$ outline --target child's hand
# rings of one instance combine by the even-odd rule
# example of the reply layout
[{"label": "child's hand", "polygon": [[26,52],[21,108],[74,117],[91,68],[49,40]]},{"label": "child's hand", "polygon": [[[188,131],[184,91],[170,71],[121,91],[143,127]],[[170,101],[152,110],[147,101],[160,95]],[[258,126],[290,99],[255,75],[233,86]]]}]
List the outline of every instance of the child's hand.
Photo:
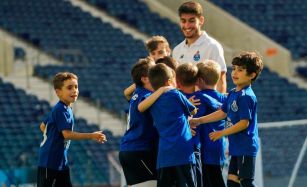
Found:
[{"label": "child's hand", "polygon": [[200,99],[194,99],[195,97],[195,95],[194,95],[188,99],[194,106],[197,106],[201,104],[200,101]]},{"label": "child's hand", "polygon": [[194,136],[198,133],[194,130],[196,128],[194,127],[195,128],[190,127],[190,130],[192,134],[192,136]]},{"label": "child's hand", "polygon": [[95,131],[97,132],[93,132],[92,135],[92,139],[99,143],[103,143],[107,141],[105,134],[102,133],[102,131]]},{"label": "child's hand", "polygon": [[200,124],[199,122],[199,118],[191,118],[190,120],[189,118],[189,123],[191,128],[194,128]]},{"label": "child's hand", "polygon": [[223,137],[224,135],[224,131],[216,131],[209,134],[209,136],[210,140],[215,141]]}]

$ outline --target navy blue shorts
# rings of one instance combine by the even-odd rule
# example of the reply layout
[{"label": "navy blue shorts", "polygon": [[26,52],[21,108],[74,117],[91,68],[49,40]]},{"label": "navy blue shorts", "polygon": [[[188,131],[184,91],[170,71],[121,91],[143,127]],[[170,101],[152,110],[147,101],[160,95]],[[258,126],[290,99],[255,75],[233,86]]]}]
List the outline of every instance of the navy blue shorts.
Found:
[{"label": "navy blue shorts", "polygon": [[173,186],[178,187],[195,187],[196,185],[196,178],[194,168],[194,167],[196,167],[191,164],[187,164],[187,165],[174,166],[170,167],[166,167],[158,169],[158,176],[157,187],[169,187]]},{"label": "navy blue shorts", "polygon": [[128,185],[132,185],[152,180],[157,180],[156,159],[157,159],[156,152],[152,151],[120,151],[119,154],[119,159],[122,166],[125,177],[127,184]]},{"label": "navy blue shorts", "polygon": [[60,171],[46,168],[40,167],[38,167],[37,176],[37,187],[72,187],[72,186],[70,178],[70,174],[69,169]]},{"label": "navy blue shorts", "polygon": [[256,157],[252,156],[231,156],[231,158],[229,166],[228,174],[232,174],[238,176],[240,180],[241,179],[254,179],[255,171],[255,165]]}]

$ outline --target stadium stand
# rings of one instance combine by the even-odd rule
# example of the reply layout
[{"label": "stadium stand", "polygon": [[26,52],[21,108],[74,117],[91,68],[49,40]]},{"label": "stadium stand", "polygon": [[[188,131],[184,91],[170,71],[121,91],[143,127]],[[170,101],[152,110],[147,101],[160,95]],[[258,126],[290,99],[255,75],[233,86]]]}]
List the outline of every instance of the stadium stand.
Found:
[{"label": "stadium stand", "polygon": [[[307,124],[305,125],[301,125],[284,127],[264,128],[260,128],[259,133],[260,139],[261,137],[262,146],[263,172],[266,177],[281,177],[290,176],[294,166],[297,156],[306,137],[307,133]],[[301,176],[307,176],[307,157],[306,153],[304,158],[305,162],[301,166],[298,175]]]},{"label": "stadium stand", "polygon": [[182,41],[183,36],[178,25],[165,18],[160,17],[157,13],[152,13],[145,3],[139,0],[122,1],[120,0],[88,0],[87,2],[91,4],[95,5],[99,8],[106,11],[110,14],[127,23],[131,26],[136,28],[140,31],[145,33],[150,36],[157,35],[161,35],[166,37],[171,46],[171,47],[175,47],[179,43]]},{"label": "stadium stand", "polygon": [[267,1],[263,0],[256,1],[254,0],[210,0],[214,3],[234,16],[261,32],[265,35],[287,48],[291,51],[293,58],[297,59],[307,56],[307,37],[306,39],[307,27],[306,23],[307,17],[306,13],[307,11],[307,2],[303,0],[288,1],[276,0],[271,0]]},{"label": "stadium stand", "polygon": [[[64,61],[63,65],[36,66],[33,74],[47,80],[57,72],[67,70],[79,75],[80,95],[92,101],[100,100],[102,106],[120,115],[123,111],[127,104],[122,95],[122,89],[128,85],[130,81],[129,74],[131,66],[140,57],[146,56],[146,52],[142,41],[137,40],[97,18],[92,17],[89,13],[83,12],[69,3],[61,0],[46,0],[42,1],[34,0],[23,1],[17,0],[0,0],[0,27]],[[41,136],[38,125],[43,117],[50,109],[50,105],[45,101],[40,101],[35,96],[26,94],[23,90],[15,89],[13,85],[4,82],[0,78],[0,166],[1,170],[7,171],[7,176],[11,176],[8,172],[21,168],[29,168],[33,170],[36,166],[37,152]],[[300,33],[306,33],[306,25],[301,25],[300,21],[306,21],[306,15],[301,14],[306,12],[306,2],[301,0],[285,2],[276,0],[266,1],[238,1],[228,1],[212,0],[212,1],[291,50],[295,58],[305,57],[307,49],[305,36]],[[268,122],[303,119],[307,119],[307,92],[266,68],[253,86],[259,102],[258,122]],[[261,129],[259,134],[262,140],[264,175],[271,177],[282,177],[289,176],[306,132],[306,125],[289,127]],[[111,131],[105,130],[109,141],[104,145],[98,145],[91,141],[72,142],[71,153],[72,180],[75,185],[98,184],[109,184],[109,171],[106,153],[118,149],[120,137],[113,137]],[[164,34],[173,47],[183,39],[178,26],[150,11],[143,2],[136,0],[127,1],[113,0],[87,0],[92,4],[97,6],[148,35]],[[80,131],[94,131],[99,129],[95,124],[89,125],[84,119],[77,119],[75,130]],[[60,56],[58,49],[78,49],[84,54],[84,59],[69,55]],[[307,168],[306,155],[299,175],[306,175]],[[233,88],[230,73],[228,73],[228,87]],[[291,20],[298,17],[304,18],[298,21],[293,26]],[[12,174],[11,182],[17,182]],[[289,17],[282,15],[283,13],[293,15]],[[296,6],[288,6],[287,2]]]}]

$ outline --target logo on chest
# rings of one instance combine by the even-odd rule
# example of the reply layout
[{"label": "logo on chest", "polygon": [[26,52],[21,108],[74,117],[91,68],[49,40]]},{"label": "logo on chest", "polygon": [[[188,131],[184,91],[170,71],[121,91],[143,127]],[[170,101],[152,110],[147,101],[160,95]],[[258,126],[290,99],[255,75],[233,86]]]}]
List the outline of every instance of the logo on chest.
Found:
[{"label": "logo on chest", "polygon": [[231,109],[233,112],[237,112],[238,111],[238,107],[236,101],[233,101],[231,105]]},{"label": "logo on chest", "polygon": [[198,51],[194,54],[193,59],[195,61],[199,61],[200,59],[200,52]]}]

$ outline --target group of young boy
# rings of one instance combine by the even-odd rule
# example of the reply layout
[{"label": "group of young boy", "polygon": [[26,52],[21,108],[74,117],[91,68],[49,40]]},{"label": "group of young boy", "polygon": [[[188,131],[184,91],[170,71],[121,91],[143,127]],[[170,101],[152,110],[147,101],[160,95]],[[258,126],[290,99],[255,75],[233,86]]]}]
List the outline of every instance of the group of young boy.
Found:
[{"label": "group of young boy", "polygon": [[[244,52],[232,59],[232,80],[236,87],[228,93],[224,93],[226,89],[226,68],[221,45],[200,29],[204,21],[200,4],[195,2],[186,2],[178,9],[181,21],[181,28],[186,38],[184,42],[175,47],[173,57],[167,40],[161,36],[153,36],[145,44],[150,56],[141,59],[132,67],[131,74],[134,84],[125,89],[124,94],[129,102],[129,109],[127,129],[121,141],[119,157],[128,186],[189,187],[225,187],[227,182],[227,187],[254,187],[255,160],[258,149],[257,110],[257,100],[251,86],[263,69],[262,59],[255,52]],[[74,121],[71,104],[75,102],[79,94],[78,85],[78,78],[75,74],[67,72],[60,72],[53,79],[54,88],[59,100],[45,120],[41,123],[40,128],[43,134],[43,140],[40,145],[37,178],[37,187],[61,186],[70,187],[71,183],[67,158],[70,140],[91,139],[103,144],[107,140],[102,131],[90,133],[81,133],[73,131]],[[225,184],[221,171],[225,161],[226,142],[224,138],[228,136],[230,161],[227,180]],[[179,63],[179,59],[192,59],[191,63]],[[212,54],[207,54],[209,50]]]},{"label": "group of young boy", "polygon": [[263,67],[261,58],[255,52],[245,52],[234,58],[232,62],[232,79],[236,87],[227,94],[217,92],[217,85],[220,79],[221,69],[220,65],[211,59],[196,64],[188,63],[178,64],[170,55],[169,45],[163,36],[154,36],[145,43],[149,53],[149,57],[140,60],[132,67],[131,74],[134,83],[123,92],[130,103],[127,130],[122,138],[119,157],[127,183],[127,185],[169,187],[173,186],[226,187],[222,174],[222,170],[225,160],[226,143],[225,136],[229,138],[229,154],[231,158],[227,183],[227,187],[245,186],[254,186],[255,159],[258,148],[257,115],[257,100],[251,88],[251,84],[260,73]]}]

